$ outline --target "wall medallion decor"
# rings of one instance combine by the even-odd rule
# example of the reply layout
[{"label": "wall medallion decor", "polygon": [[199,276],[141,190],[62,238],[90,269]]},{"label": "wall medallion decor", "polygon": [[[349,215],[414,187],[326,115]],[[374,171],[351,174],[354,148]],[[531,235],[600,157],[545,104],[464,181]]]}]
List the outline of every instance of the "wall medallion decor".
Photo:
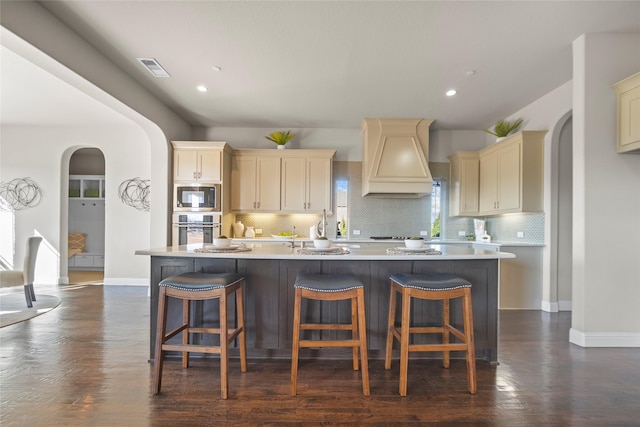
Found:
[{"label": "wall medallion decor", "polygon": [[30,178],[27,177],[25,178],[18,178],[5,182],[0,182],[0,199],[2,199],[0,205],[0,210],[5,211],[15,211],[37,206],[41,202],[42,193],[38,185]]},{"label": "wall medallion decor", "polygon": [[150,180],[144,180],[137,177],[135,178],[129,179],[122,182],[119,187],[118,193],[119,197],[123,203],[136,209],[147,212],[150,210],[150,203],[149,199],[150,193]]}]

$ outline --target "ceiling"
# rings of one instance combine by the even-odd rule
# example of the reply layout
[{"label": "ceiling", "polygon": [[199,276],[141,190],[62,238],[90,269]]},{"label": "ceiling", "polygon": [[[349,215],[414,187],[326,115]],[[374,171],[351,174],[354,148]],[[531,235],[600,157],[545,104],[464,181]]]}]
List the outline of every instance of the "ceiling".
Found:
[{"label": "ceiling", "polygon": [[[358,128],[364,117],[435,118],[435,129],[484,129],[572,79],[572,42],[583,33],[614,32],[640,32],[640,1],[256,1],[50,1],[40,3],[193,126],[287,128]],[[37,120],[38,111],[17,108],[20,99],[39,97],[39,110],[54,109],[59,113],[60,88],[47,79],[34,87],[35,75],[11,67],[26,66],[2,49],[2,122]],[[155,58],[170,74],[171,78],[155,78],[135,58]],[[457,95],[447,98],[445,91],[456,88]],[[88,111],[80,106],[69,106],[70,111]],[[203,94],[195,88],[204,84],[209,90]],[[220,66],[223,71],[213,71],[212,66]]]}]

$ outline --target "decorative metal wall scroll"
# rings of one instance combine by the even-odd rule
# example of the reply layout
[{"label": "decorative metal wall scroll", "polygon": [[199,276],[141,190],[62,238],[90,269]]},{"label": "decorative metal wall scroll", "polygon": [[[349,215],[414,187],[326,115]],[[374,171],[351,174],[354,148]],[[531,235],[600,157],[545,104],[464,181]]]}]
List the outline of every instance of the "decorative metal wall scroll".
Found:
[{"label": "decorative metal wall scroll", "polygon": [[0,198],[3,199],[0,205],[0,210],[5,211],[15,211],[37,206],[41,202],[42,193],[38,185],[30,178],[17,178],[7,182],[0,182]]},{"label": "decorative metal wall scroll", "polygon": [[150,203],[149,199],[150,193],[150,180],[143,180],[137,177],[135,178],[129,179],[122,182],[119,187],[118,194],[122,202],[127,205],[139,210],[148,212],[150,209]]}]

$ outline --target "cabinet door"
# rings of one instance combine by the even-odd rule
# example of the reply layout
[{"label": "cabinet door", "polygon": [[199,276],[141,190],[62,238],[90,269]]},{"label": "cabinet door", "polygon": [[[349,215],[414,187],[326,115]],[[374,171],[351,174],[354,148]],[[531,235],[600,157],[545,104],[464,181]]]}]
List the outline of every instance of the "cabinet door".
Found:
[{"label": "cabinet door", "polygon": [[306,210],[309,211],[321,212],[324,208],[328,211],[332,210],[331,196],[332,192],[332,166],[331,159],[325,158],[309,158],[307,161],[307,199]]},{"label": "cabinet door", "polygon": [[174,150],[174,180],[185,180],[192,181],[197,178],[197,174],[198,152],[195,150]]},{"label": "cabinet door", "polygon": [[93,266],[96,267],[104,267],[104,256],[102,255],[95,255],[93,258]]},{"label": "cabinet door", "polygon": [[306,163],[306,159],[299,157],[284,157],[282,160],[282,184],[281,189],[282,193],[281,202],[281,210],[286,211],[301,211],[305,210],[307,206]]},{"label": "cabinet door", "polygon": [[256,208],[261,211],[280,211],[281,187],[280,183],[281,177],[281,161],[279,157],[266,157],[257,159],[256,203]]},{"label": "cabinet door", "polygon": [[479,193],[479,160],[477,154],[472,158],[460,157],[463,155],[457,154],[449,157],[451,161],[450,164],[450,187],[449,191],[450,199],[450,216],[473,215],[478,215]]},{"label": "cabinet door", "polygon": [[521,207],[521,193],[522,187],[520,169],[520,157],[521,144],[516,143],[508,146],[498,152],[498,204],[497,206],[499,211],[514,210],[519,210]]},{"label": "cabinet door", "polygon": [[617,94],[618,100],[617,147],[618,153],[635,152],[640,152],[640,73],[636,73],[613,86]]},{"label": "cabinet door", "polygon": [[469,215],[478,214],[479,194],[479,185],[478,181],[479,177],[479,162],[476,160],[462,160],[461,169],[461,184],[460,193],[461,213]]},{"label": "cabinet door", "polygon": [[198,152],[198,164],[199,180],[211,182],[221,182],[221,170],[222,152],[218,150],[204,150]]},{"label": "cabinet door", "polygon": [[479,207],[481,213],[492,212],[497,209],[498,192],[498,159],[496,151],[489,154],[483,155],[480,159],[480,198]]},{"label": "cabinet door", "polygon": [[75,260],[75,262],[74,266],[77,267],[93,267],[93,256],[91,255],[86,255],[78,254],[74,256]]},{"label": "cabinet door", "polygon": [[257,180],[256,167],[256,157],[235,157],[232,159],[231,176],[231,209],[235,211],[241,211],[254,210],[256,207],[255,203],[256,197],[256,184]]}]

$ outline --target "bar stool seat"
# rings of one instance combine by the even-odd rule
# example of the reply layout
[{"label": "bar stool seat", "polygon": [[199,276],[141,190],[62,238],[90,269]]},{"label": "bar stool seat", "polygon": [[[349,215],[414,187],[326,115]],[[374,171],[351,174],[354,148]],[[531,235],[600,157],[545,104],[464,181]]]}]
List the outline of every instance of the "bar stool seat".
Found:
[{"label": "bar stool seat", "polygon": [[[472,285],[466,279],[447,273],[404,274],[395,274],[390,277],[391,287],[385,362],[385,369],[391,369],[392,344],[395,337],[400,343],[400,380],[399,391],[401,396],[407,395],[408,358],[409,352],[443,351],[443,368],[449,368],[450,360],[450,351],[466,351],[468,389],[471,394],[476,394],[476,372],[471,291]],[[430,327],[410,326],[411,316],[411,298],[442,301],[442,326]],[[450,300],[454,298],[462,298],[463,332],[452,325],[450,317]],[[442,334],[443,340],[442,344],[410,344],[410,334],[430,334],[432,333]],[[402,310],[400,327],[395,326],[396,297],[399,293],[402,297]],[[451,342],[450,335],[457,337],[462,342]]]},{"label": "bar stool seat", "polygon": [[[335,274],[331,275],[299,273],[296,278],[294,286],[295,291],[291,381],[291,395],[295,396],[297,392],[297,378],[299,349],[313,347],[353,347],[353,370],[360,369],[358,354],[360,354],[360,359],[363,393],[366,397],[370,394],[368,370],[368,366],[364,296],[364,285],[354,276],[347,274]],[[325,301],[351,300],[351,323],[342,324],[320,323],[301,323],[301,304],[302,298]],[[308,339],[300,339],[300,330],[352,330],[351,339],[318,340]]]},{"label": "bar stool seat", "polygon": [[[155,348],[153,394],[160,393],[164,358],[164,351],[182,351],[182,368],[188,368],[189,352],[220,354],[221,386],[221,399],[228,399],[228,353],[229,345],[237,336],[239,340],[241,371],[245,373],[247,368],[246,355],[246,344],[244,320],[243,289],[245,279],[242,274],[234,273],[220,273],[214,274],[191,272],[168,277],[159,283],[158,315]],[[190,301],[219,299],[219,311],[220,323],[219,328],[207,328],[192,326],[190,322]],[[169,297],[183,300],[183,312],[182,325],[169,332],[166,331],[168,301]],[[190,334],[219,334],[220,341],[218,346],[190,344]],[[234,293],[236,297],[237,328],[229,328],[227,306],[228,296]],[[175,336],[182,332],[182,344],[177,344],[168,343],[169,339]]]}]

